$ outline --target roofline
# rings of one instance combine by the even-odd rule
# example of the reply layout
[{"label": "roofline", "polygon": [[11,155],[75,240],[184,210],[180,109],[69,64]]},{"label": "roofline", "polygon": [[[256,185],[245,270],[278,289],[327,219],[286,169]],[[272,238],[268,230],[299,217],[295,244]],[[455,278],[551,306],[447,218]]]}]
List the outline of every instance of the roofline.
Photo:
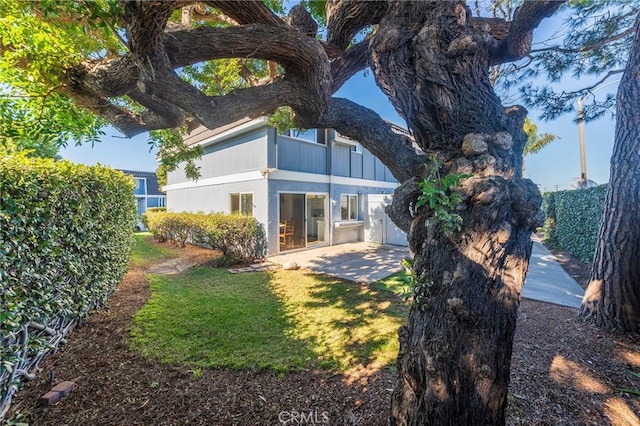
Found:
[{"label": "roofline", "polygon": [[[199,146],[203,148],[216,143],[227,138],[253,130],[268,125],[269,116],[260,116],[260,117],[247,121],[242,122],[239,124],[203,140],[189,145],[190,147]],[[389,121],[385,121],[391,128],[393,132],[409,138],[413,141],[413,137],[410,132],[410,131],[400,126]],[[347,137],[336,131],[336,140],[343,143],[352,144],[356,144],[360,142]],[[205,126],[200,126],[198,129],[208,130]]]},{"label": "roofline", "polygon": [[266,116],[260,116],[260,117],[253,119],[250,121],[240,124],[213,136],[203,140],[190,145],[188,145],[192,147],[199,146],[203,148],[210,145],[214,144],[231,136],[250,131],[267,125],[268,117]]}]

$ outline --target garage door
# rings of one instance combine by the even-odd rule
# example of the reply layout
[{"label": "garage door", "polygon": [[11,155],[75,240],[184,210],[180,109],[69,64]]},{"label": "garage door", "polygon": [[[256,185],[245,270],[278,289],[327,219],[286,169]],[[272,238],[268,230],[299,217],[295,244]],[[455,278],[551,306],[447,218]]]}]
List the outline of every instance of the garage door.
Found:
[{"label": "garage door", "polygon": [[394,245],[407,246],[407,235],[391,221],[385,212],[385,207],[391,203],[392,196],[383,194],[372,194],[367,196],[367,219],[365,227],[365,241],[373,242],[383,244],[389,244]]}]

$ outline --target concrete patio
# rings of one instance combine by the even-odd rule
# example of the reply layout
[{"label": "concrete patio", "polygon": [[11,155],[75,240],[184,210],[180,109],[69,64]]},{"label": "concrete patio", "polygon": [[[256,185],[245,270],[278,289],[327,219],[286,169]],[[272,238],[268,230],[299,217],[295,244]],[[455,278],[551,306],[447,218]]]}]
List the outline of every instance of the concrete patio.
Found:
[{"label": "concrete patio", "polygon": [[[356,282],[368,284],[384,278],[402,269],[401,263],[402,259],[409,256],[409,249],[405,247],[361,242],[331,246],[326,246],[313,249],[292,252],[270,257],[270,261],[277,264],[283,264],[287,262],[294,262],[302,268]],[[579,308],[584,292],[577,282],[567,274],[554,257],[540,242],[534,240],[529,269],[522,294],[523,297],[575,308]]]}]

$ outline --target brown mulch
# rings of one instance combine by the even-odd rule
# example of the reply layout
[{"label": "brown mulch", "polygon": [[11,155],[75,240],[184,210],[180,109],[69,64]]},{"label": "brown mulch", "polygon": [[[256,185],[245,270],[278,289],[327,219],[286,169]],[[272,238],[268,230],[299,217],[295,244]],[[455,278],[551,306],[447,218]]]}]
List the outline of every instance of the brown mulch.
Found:
[{"label": "brown mulch", "polygon": [[[74,330],[67,345],[43,362],[37,377],[15,396],[11,412],[25,415],[32,425],[174,425],[178,424],[209,425],[337,424],[344,425],[385,425],[394,377],[393,371],[383,370],[355,381],[331,372],[312,371],[282,375],[269,372],[232,371],[223,369],[203,370],[201,376],[185,367],[153,363],[128,349],[126,329],[136,311],[146,302],[150,292],[143,270],[132,270],[127,275],[106,307],[90,317],[86,323]],[[635,337],[613,334],[599,330],[579,320],[574,309],[528,300],[522,300],[514,347],[508,414],[508,425],[640,425],[640,397],[619,389],[625,388],[640,389],[640,380],[628,371],[640,371],[640,340]],[[76,390],[52,406],[38,406],[38,398],[51,388],[50,373],[55,372],[55,382],[68,380],[76,382]],[[193,259],[208,260],[211,254],[190,246],[184,253]]]}]

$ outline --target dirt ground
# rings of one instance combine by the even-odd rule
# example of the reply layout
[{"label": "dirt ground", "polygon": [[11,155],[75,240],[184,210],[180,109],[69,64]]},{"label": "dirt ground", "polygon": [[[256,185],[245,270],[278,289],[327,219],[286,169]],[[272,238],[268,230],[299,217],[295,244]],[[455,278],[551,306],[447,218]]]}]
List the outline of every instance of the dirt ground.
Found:
[{"label": "dirt ground", "polygon": [[[73,331],[66,346],[43,362],[37,377],[15,396],[11,411],[17,418],[34,425],[264,425],[290,424],[379,425],[386,424],[390,393],[395,374],[390,368],[356,380],[332,372],[312,371],[283,375],[266,372],[233,371],[222,369],[195,372],[179,366],[152,363],[128,349],[126,329],[132,317],[150,295],[143,270],[131,270],[105,308],[91,316],[85,324]],[[524,299],[522,303],[514,346],[508,414],[508,425],[640,425],[640,397],[621,389],[640,389],[640,380],[629,371],[640,372],[640,338],[601,331],[579,320],[574,309]],[[55,383],[68,379],[76,383],[75,391],[50,407],[39,405],[37,399],[51,388],[50,376],[54,372]],[[579,280],[586,281],[586,267],[567,257],[564,267]],[[194,247],[183,250],[184,255],[203,262],[211,258],[211,253]]]}]

